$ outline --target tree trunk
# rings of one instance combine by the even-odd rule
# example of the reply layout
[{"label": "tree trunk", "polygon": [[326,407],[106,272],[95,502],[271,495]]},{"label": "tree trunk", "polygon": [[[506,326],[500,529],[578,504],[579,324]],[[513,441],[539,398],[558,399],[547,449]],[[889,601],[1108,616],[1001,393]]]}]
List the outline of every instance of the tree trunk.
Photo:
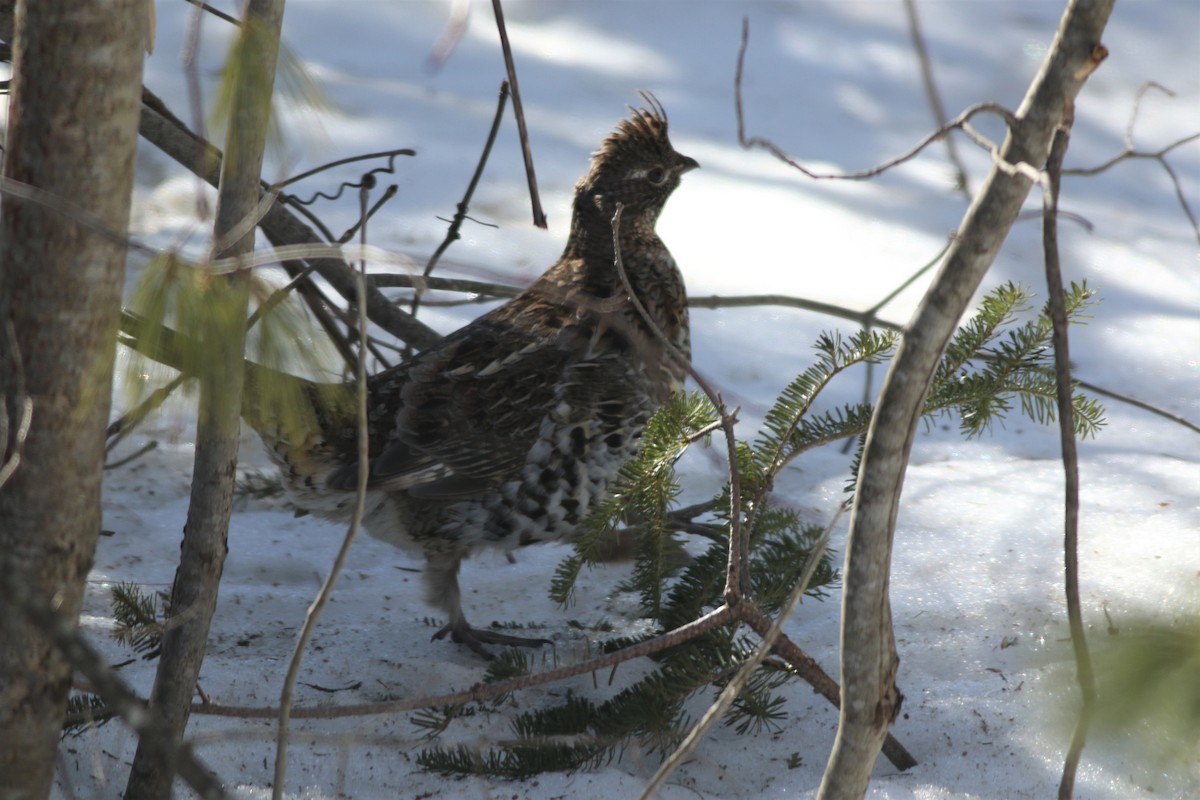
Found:
[{"label": "tree trunk", "polygon": [[[4,164],[5,180],[26,183],[46,194],[48,205],[5,197],[0,215],[0,415],[2,462],[16,467],[0,490],[0,577],[11,590],[41,594],[72,619],[77,617],[100,526],[100,483],[125,256],[120,237],[102,236],[90,226],[99,223],[123,236],[128,223],[138,125],[146,0],[75,1],[70,3],[22,2],[18,10],[10,113]],[[49,794],[71,669],[63,655],[24,617],[5,612],[0,615],[0,797],[43,798]],[[25,397],[32,404],[31,426],[23,437],[19,424]]]},{"label": "tree trunk", "polygon": [[[244,360],[248,287],[247,276],[236,272],[227,277],[229,291],[220,293],[219,307],[208,310],[215,320],[205,333],[206,361],[200,380],[197,441],[189,509],[181,549],[181,559],[172,588],[168,624],[150,703],[166,718],[177,744],[182,740],[203,658],[226,552],[240,433],[241,401],[245,371],[227,368]],[[220,181],[214,239],[221,244],[216,258],[232,258],[253,253],[255,225],[245,223],[257,213],[262,161],[267,135],[284,0],[248,0],[237,46],[229,58],[238,60],[236,74],[242,77],[235,87]],[[132,799],[169,798],[176,764],[159,760],[154,747],[139,742],[125,796]]]},{"label": "tree trunk", "polygon": [[863,797],[882,743],[902,700],[895,683],[899,660],[895,647],[888,591],[892,542],[904,474],[927,389],[947,342],[1015,220],[1033,183],[1029,175],[1041,169],[1065,110],[1090,73],[1114,0],[1071,0],[1043,65],[1016,114],[1016,122],[999,153],[1004,165],[1021,165],[1023,171],[994,167],[965,218],[935,280],[919,306],[887,375],[867,437],[859,474],[844,573],[842,638],[842,703],[838,731],[818,796],[822,800]]}]

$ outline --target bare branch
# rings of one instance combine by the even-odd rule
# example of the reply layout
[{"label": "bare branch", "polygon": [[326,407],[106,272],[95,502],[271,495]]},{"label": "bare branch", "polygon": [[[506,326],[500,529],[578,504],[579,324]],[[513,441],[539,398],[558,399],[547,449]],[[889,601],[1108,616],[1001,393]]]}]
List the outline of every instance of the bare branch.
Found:
[{"label": "bare branch", "polygon": [[[456,212],[448,228],[446,235],[426,264],[422,276],[428,278],[444,253],[452,243],[460,238],[459,230],[467,217],[471,200],[481,178],[498,132],[509,93],[509,85],[506,81],[501,83],[496,110],[491,127],[471,178],[461,200],[456,207]],[[416,316],[420,303],[422,290],[419,286],[411,302],[410,314]]]},{"label": "bare branch", "polygon": [[509,83],[512,93],[514,114],[516,119],[530,194],[534,225],[543,229],[547,228],[547,222],[540,201],[532,155],[515,66],[503,14],[501,0],[491,0],[501,43]]},{"label": "bare branch", "polygon": [[[189,131],[166,107],[160,99],[144,89],[140,132],[142,136],[185,167],[195,172],[214,187],[218,184],[222,154],[215,147]],[[368,314],[373,323],[420,350],[440,340],[440,334],[399,309],[376,289],[368,287]],[[262,229],[274,245],[296,245],[321,247],[325,244],[285,206],[277,202],[266,212],[261,221]],[[348,302],[353,302],[356,294],[354,272],[339,255],[307,257],[311,266]],[[300,271],[293,265],[284,264],[293,277]]]},{"label": "bare branch", "polygon": [[[357,304],[359,341],[362,349],[357,362],[357,410],[358,468],[356,492],[352,516],[349,526],[326,579],[308,611],[292,654],[281,691],[277,733],[272,800],[282,800],[286,781],[288,731],[295,685],[305,650],[321,613],[327,603],[348,556],[350,548],[358,533],[364,516],[369,470],[368,391],[367,387],[366,354],[368,322],[366,314],[366,262],[362,260],[357,278],[358,290]],[[360,209],[364,220],[361,230],[362,242],[366,241],[366,219],[369,187],[365,185],[360,189]]]},{"label": "bare branch", "polygon": [[[1025,168],[1013,172],[996,163],[954,240],[941,271],[918,308],[888,372],[867,437],[856,490],[843,579],[842,676],[843,698],[838,734],[817,796],[822,800],[863,797],[877,754],[903,699],[896,685],[898,666],[888,593],[892,541],[905,470],[930,381],[953,331],[1016,218],[1034,180]],[[1067,103],[1073,99],[1098,61],[1097,48],[1113,4],[1110,0],[1071,1],[1043,66],[1018,110],[1000,156],[1004,165],[1043,165]]]},{"label": "bare branch", "polygon": [[1171,421],[1197,433],[1200,433],[1200,425],[1188,419],[1147,402],[1122,393],[1107,389],[1086,381],[1077,380],[1078,386],[1089,391],[1133,406]]},{"label": "bare branch", "polygon": [[843,503],[828,524],[819,540],[810,551],[806,565],[799,581],[793,588],[780,613],[765,632],[760,632],[762,641],[752,656],[741,664],[736,674],[726,685],[720,694],[676,749],[660,766],[641,794],[641,800],[649,800],[668,778],[691,754],[703,736],[726,711],[767,656],[772,653],[776,643],[782,634],[782,627],[792,615],[808,587],[814,573],[824,554],[834,527],[847,508],[847,503]]},{"label": "bare branch", "polygon": [[[930,57],[921,28],[915,0],[903,0],[909,24],[910,33],[917,56],[925,92],[931,108],[935,121],[939,128],[944,128],[947,124],[946,112],[935,83]],[[967,170],[959,155],[955,141],[948,134],[945,138],[947,154],[956,171],[956,185],[970,201],[972,195]]]},{"label": "bare branch", "polygon": [[874,177],[913,158],[932,143],[944,137],[952,130],[961,129],[983,144],[984,148],[995,151],[999,149],[980,137],[968,124],[973,117],[981,113],[993,113],[1004,119],[1010,130],[1016,125],[1017,119],[1010,111],[995,103],[980,103],[970,107],[929,135],[907,152],[873,168],[856,172],[821,173],[811,170],[789,156],[768,138],[746,136],[742,92],[745,54],[748,46],[749,30],[749,18],[744,18],[735,76],[735,109],[737,118],[738,140],[742,147],[748,149],[756,148],[765,150],[810,178],[817,180],[863,180]]},{"label": "bare branch", "polygon": [[1069,356],[1069,323],[1066,310],[1057,234],[1057,211],[1063,161],[1067,149],[1074,116],[1074,102],[1068,98],[1063,120],[1056,132],[1046,166],[1049,184],[1044,193],[1043,246],[1054,354],[1060,439],[1065,480],[1064,495],[1064,569],[1066,604],[1078,679],[1082,695],[1082,707],[1064,763],[1058,794],[1059,800],[1069,800],[1073,796],[1076,772],[1096,703],[1095,679],[1082,619],[1079,595],[1078,529],[1079,517],[1079,469],[1074,419],[1073,386]]},{"label": "bare branch", "polygon": [[[414,710],[483,701],[493,697],[610,668],[635,658],[646,656],[677,645],[703,633],[730,623],[734,614],[728,606],[722,606],[692,622],[637,644],[575,664],[539,673],[491,683],[477,683],[469,689],[454,693],[389,702],[328,707],[324,706],[292,709],[292,719],[336,718],[400,713]],[[194,713],[250,719],[268,719],[278,717],[279,709],[272,707],[243,707],[204,704],[191,707]]]}]

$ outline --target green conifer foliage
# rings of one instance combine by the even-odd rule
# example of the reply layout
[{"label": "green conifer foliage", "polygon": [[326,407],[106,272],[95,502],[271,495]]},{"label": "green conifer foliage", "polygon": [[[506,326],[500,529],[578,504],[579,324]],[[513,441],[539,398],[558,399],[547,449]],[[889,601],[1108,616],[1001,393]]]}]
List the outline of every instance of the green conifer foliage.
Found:
[{"label": "green conifer foliage", "polygon": [[[614,549],[619,530],[636,536],[634,567],[622,589],[638,594],[642,612],[657,628],[645,638],[686,625],[722,604],[730,546],[731,494],[728,482],[708,503],[692,506],[683,514],[673,507],[680,492],[675,466],[688,447],[717,429],[720,415],[706,396],[677,395],[653,419],[643,435],[641,454],[624,466],[610,496],[587,518],[573,554],[560,563],[551,581],[550,597],[567,606],[583,568],[602,562]],[[687,732],[691,721],[686,702],[701,694],[711,701],[753,653],[758,642],[730,625],[701,634],[650,657],[655,668],[602,703],[569,692],[559,705],[525,712],[512,721],[513,738],[480,752],[459,746],[427,748],[419,762],[435,771],[517,777],[598,765],[632,750],[667,755]],[[800,580],[824,528],[770,497],[778,472],[799,455],[821,445],[857,436],[860,448],[874,409],[866,402],[813,411],[821,391],[852,366],[888,360],[900,340],[897,333],[864,331],[848,337],[830,333],[817,338],[815,363],[784,387],[755,439],[737,444],[742,520],[749,537],[749,570],[754,600],[767,614],[777,615]],[[985,296],[976,314],[953,338],[927,395],[925,420],[956,414],[964,437],[978,437],[1015,408],[1042,424],[1054,420],[1055,391],[1048,315],[1044,313],[1020,325],[1015,321],[1032,299],[1021,287],[1008,283]],[[723,718],[739,735],[777,729],[787,712],[777,690],[795,677],[787,664],[769,658],[757,668]],[[1075,395],[1077,434],[1090,437],[1103,425],[1102,409],[1095,400]],[[820,599],[838,579],[831,552],[823,552],[804,593]],[[1071,286],[1066,304],[1071,321],[1080,322],[1092,296],[1085,286]],[[708,546],[688,560],[677,557],[688,535]],[[604,641],[609,652],[642,640],[626,638]]]}]

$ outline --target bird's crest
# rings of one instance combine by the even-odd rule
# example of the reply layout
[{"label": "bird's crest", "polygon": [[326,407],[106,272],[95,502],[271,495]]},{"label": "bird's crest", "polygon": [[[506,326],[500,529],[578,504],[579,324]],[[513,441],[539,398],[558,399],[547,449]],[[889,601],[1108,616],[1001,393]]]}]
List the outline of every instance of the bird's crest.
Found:
[{"label": "bird's crest", "polygon": [[605,160],[617,158],[626,153],[636,151],[667,154],[673,152],[667,135],[668,127],[668,119],[664,108],[654,95],[645,91],[639,93],[647,105],[643,108],[628,107],[631,113],[629,118],[621,120],[614,131],[604,139],[599,150],[594,154],[595,158]]}]

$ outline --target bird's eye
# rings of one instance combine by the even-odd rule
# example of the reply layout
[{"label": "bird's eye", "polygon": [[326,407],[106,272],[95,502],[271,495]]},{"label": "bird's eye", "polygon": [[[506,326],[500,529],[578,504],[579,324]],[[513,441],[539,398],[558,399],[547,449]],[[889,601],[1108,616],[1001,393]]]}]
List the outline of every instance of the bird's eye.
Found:
[{"label": "bird's eye", "polygon": [[662,166],[655,166],[646,173],[646,178],[652,185],[659,186],[663,184],[667,178],[667,172]]}]

